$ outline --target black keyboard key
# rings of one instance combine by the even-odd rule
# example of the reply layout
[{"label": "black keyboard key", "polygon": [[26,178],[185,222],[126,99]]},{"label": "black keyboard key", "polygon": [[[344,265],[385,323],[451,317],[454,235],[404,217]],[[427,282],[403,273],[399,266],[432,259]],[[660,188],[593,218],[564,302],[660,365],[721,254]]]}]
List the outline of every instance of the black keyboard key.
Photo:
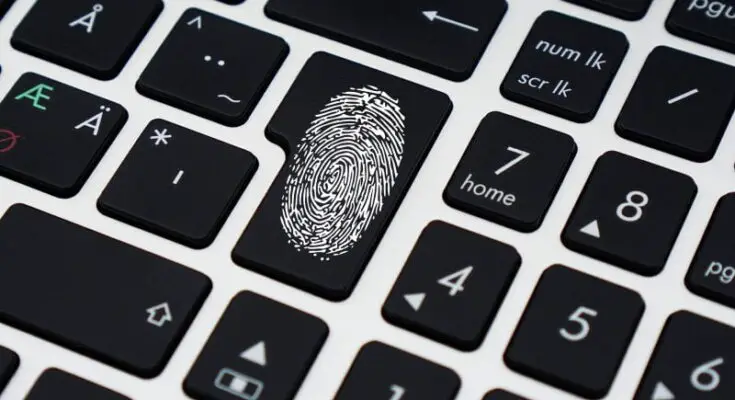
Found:
[{"label": "black keyboard key", "polygon": [[651,4],[652,0],[566,0],[569,2],[577,4],[627,20],[638,20],[644,17]]},{"label": "black keyboard key", "polygon": [[593,119],[628,49],[628,42],[624,34],[614,30],[552,11],[544,13],[538,18],[513,63],[501,86],[501,92],[506,98],[576,122],[587,122]]},{"label": "black keyboard key", "polygon": [[680,311],[669,317],[640,384],[634,400],[723,400],[735,398],[735,380],[732,379],[735,373],[735,349],[732,345],[735,340],[735,328],[686,311]]},{"label": "black keyboard key", "polygon": [[698,189],[691,177],[617,152],[608,152],[597,161],[562,235],[563,243],[571,249],[646,276],[656,275],[663,269]]},{"label": "black keyboard key", "polygon": [[99,400],[130,400],[130,398],[86,380],[58,369],[52,368],[43,372],[32,388],[30,392],[25,398],[25,400],[56,400],[60,399]]},{"label": "black keyboard key", "polygon": [[257,160],[251,153],[180,126],[158,119],[148,125],[99,199],[98,207],[103,213],[195,248],[202,248],[211,244],[232,209],[257,169]]},{"label": "black keyboard key", "polygon": [[187,9],[179,20],[137,82],[137,90],[147,96],[184,110],[229,126],[238,126],[245,122],[287,55],[288,47],[282,39],[272,35],[197,9]]},{"label": "black keyboard key", "polygon": [[266,133],[269,139],[283,146],[287,154],[287,161],[232,252],[236,263],[332,300],[341,300],[349,296],[451,110],[453,104],[444,94],[325,53],[318,53],[309,60],[267,127]]},{"label": "black keyboard key", "polygon": [[524,232],[530,232],[539,228],[569,168],[577,150],[574,140],[565,134],[494,111],[484,119],[465,153],[444,193],[444,199],[451,206]]},{"label": "black keyboard key", "polygon": [[706,161],[712,158],[729,122],[735,108],[735,68],[667,47],[658,47],[649,56],[625,104],[616,124],[616,130],[621,136],[694,161]]},{"label": "black keyboard key", "polygon": [[2,18],[7,12],[16,0],[0,0],[0,18]]},{"label": "black keyboard key", "polygon": [[434,221],[424,230],[391,292],[383,308],[383,316],[392,323],[462,350],[473,350],[479,347],[521,263],[521,258],[513,247],[442,222]]},{"label": "black keyboard key", "polygon": [[36,74],[25,73],[18,81],[0,104],[0,174],[53,195],[66,198],[77,194],[103,155],[127,120],[128,114],[121,105]]},{"label": "black keyboard key", "polygon": [[4,347],[0,346],[0,393],[5,388],[11,378],[14,374],[18,368],[20,360],[17,354],[11,350]]},{"label": "black keyboard key", "polygon": [[528,400],[512,393],[503,390],[497,389],[486,394],[483,400]]},{"label": "black keyboard key", "polygon": [[379,342],[370,342],[362,347],[348,373],[334,400],[414,399],[451,400],[455,398],[460,386],[460,378],[454,371],[414,355]]},{"label": "black keyboard key", "polygon": [[730,193],[721,199],[716,208],[693,261],[686,279],[686,285],[694,293],[735,308],[735,254],[735,247],[732,243],[732,221],[735,221],[735,193]]},{"label": "black keyboard key", "polygon": [[162,0],[38,0],[15,31],[10,43],[17,49],[99,79],[111,80],[118,75],[163,8]]},{"label": "black keyboard key", "polygon": [[608,392],[644,310],[643,300],[638,294],[630,290],[562,266],[553,266],[545,271],[539,282],[505,353],[506,364],[511,368],[534,378],[587,398],[602,398]]},{"label": "black keyboard key", "polygon": [[306,3],[302,0],[269,0],[264,11],[269,17],[357,47],[455,81],[465,80],[470,77],[505,14],[508,6],[505,0],[449,0],[435,1],[430,4],[420,0],[377,0],[369,2],[336,0],[313,0]]},{"label": "black keyboard key", "polygon": [[676,0],[676,1],[666,22],[666,27],[672,34],[707,45],[731,52],[735,52],[735,30],[733,30],[733,19],[735,19],[735,4],[729,1],[713,0]]},{"label": "black keyboard key", "polygon": [[208,400],[249,399],[288,400],[294,397],[328,335],[328,326],[318,318],[251,292],[241,292],[231,302],[195,363],[184,383],[185,392],[195,399]]},{"label": "black keyboard key", "polygon": [[161,371],[211,289],[211,281],[200,273],[95,232],[24,205],[13,205],[0,220],[0,253],[3,261],[0,267],[0,321],[142,377],[153,377]]}]

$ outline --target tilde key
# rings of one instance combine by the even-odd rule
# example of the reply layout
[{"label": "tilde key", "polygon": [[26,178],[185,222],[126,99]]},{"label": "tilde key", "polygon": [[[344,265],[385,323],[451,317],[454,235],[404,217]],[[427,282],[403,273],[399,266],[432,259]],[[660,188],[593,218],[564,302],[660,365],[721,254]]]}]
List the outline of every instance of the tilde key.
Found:
[{"label": "tilde key", "polygon": [[507,98],[577,122],[588,122],[593,119],[628,49],[627,38],[621,33],[604,27],[555,12],[549,11],[542,14],[535,23],[511,67],[501,87],[502,94]]}]

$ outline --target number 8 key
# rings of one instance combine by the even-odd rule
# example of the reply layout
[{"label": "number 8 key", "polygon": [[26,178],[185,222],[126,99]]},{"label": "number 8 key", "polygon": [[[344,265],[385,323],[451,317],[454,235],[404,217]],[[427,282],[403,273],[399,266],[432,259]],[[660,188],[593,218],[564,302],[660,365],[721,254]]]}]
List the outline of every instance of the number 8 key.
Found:
[{"label": "number 8 key", "polygon": [[646,276],[656,275],[663,269],[697,192],[696,185],[690,177],[617,152],[608,152],[598,160],[563,233],[562,240],[568,248]]}]

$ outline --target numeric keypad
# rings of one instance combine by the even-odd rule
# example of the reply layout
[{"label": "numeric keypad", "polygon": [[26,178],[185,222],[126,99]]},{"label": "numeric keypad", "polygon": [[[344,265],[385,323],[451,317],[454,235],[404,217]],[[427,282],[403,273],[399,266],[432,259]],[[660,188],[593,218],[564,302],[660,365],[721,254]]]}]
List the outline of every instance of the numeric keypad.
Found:
[{"label": "numeric keypad", "polygon": [[599,159],[571,216],[562,236],[563,243],[571,249],[619,266],[643,275],[650,276],[658,274],[664,266],[697,191],[696,185],[690,177],[617,152],[608,152]]}]

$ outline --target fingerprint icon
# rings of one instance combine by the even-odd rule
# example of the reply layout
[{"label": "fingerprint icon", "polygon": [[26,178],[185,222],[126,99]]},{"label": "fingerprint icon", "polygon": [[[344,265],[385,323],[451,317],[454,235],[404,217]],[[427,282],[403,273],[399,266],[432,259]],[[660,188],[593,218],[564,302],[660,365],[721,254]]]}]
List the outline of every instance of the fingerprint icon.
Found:
[{"label": "fingerprint icon", "polygon": [[384,200],[391,192],[396,180],[404,149],[405,118],[401,111],[398,100],[374,86],[369,85],[361,88],[352,88],[336,96],[316,115],[298,146],[290,165],[281,202],[280,222],[289,242],[299,251],[306,251],[323,261],[346,253],[355,246],[383,206]]}]

